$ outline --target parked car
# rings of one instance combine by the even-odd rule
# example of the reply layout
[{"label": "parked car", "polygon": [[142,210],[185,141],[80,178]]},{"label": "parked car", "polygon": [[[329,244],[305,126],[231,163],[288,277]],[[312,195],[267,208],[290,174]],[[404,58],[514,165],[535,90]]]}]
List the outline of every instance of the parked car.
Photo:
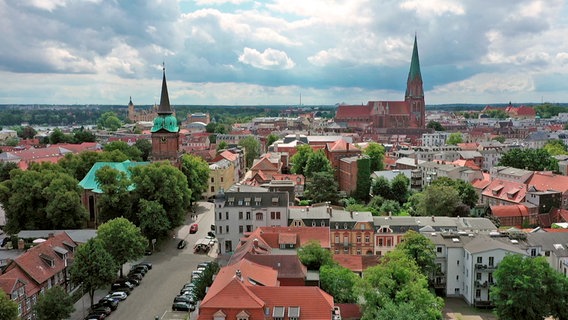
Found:
[{"label": "parked car", "polygon": [[105,319],[107,315],[103,312],[102,311],[98,311],[96,312],[92,312],[88,314],[85,318],[86,319],[95,319],[100,320]]},{"label": "parked car", "polygon": [[120,291],[114,291],[116,292],[112,292],[105,296],[104,298],[116,299],[121,300],[121,301],[126,299],[128,296],[128,294],[124,292]]},{"label": "parked car", "polygon": [[183,294],[175,297],[173,302],[184,302],[190,304],[194,303],[194,301],[193,296],[187,295],[183,295]]},{"label": "parked car", "polygon": [[178,249],[182,249],[186,247],[187,243],[185,240],[180,240],[177,246]]},{"label": "parked car", "polygon": [[191,234],[195,234],[198,230],[198,225],[199,224],[195,223],[191,225],[190,228],[189,233]]},{"label": "parked car", "polygon": [[197,279],[201,278],[203,272],[198,270],[193,270],[191,276],[191,280],[193,281]]},{"label": "parked car", "polygon": [[139,265],[147,267],[150,271],[151,270],[153,266],[151,262],[144,261],[134,265],[133,267],[136,266],[141,266]]},{"label": "parked car", "polygon": [[139,266],[131,267],[130,271],[128,272],[132,272],[132,271],[140,273],[144,276],[148,272],[148,268],[144,266],[140,265]]},{"label": "parked car", "polygon": [[150,248],[146,248],[144,254],[147,256],[149,256],[153,254],[153,250]]},{"label": "parked car", "polygon": [[93,308],[103,307],[107,307],[111,309],[111,311],[112,311],[116,310],[118,306],[119,300],[111,299],[106,299],[102,298],[104,299],[99,300],[99,302],[93,305]]},{"label": "parked car", "polygon": [[127,275],[128,278],[133,278],[138,280],[141,281],[144,275],[142,273],[131,270]]},{"label": "parked car", "polygon": [[193,311],[195,310],[195,306],[196,305],[183,302],[174,302],[172,305],[172,310],[175,311]]},{"label": "parked car", "polygon": [[202,267],[206,267],[205,268],[209,266],[212,263],[209,261],[205,261],[207,262],[202,262],[197,265],[198,268]]},{"label": "parked car", "polygon": [[132,289],[130,287],[118,283],[118,284],[113,283],[112,285],[111,283],[111,288],[109,292],[109,293],[118,292],[123,292],[127,294],[127,295],[131,294]]},{"label": "parked car", "polygon": [[112,284],[115,285],[129,288],[130,290],[134,289],[135,285],[128,280],[126,279],[118,279]]},{"label": "parked car", "polygon": [[111,314],[112,311],[110,307],[97,305],[93,305],[93,308],[91,308],[91,313],[93,313],[104,312],[107,316]]},{"label": "parked car", "polygon": [[210,237],[215,238],[216,236],[214,231],[208,231],[207,235]]}]

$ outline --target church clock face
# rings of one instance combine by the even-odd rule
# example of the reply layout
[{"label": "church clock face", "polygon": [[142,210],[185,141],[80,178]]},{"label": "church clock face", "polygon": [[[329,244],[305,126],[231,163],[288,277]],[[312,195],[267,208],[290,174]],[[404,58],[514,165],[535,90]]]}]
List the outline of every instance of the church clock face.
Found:
[{"label": "church clock face", "polygon": [[161,137],[160,141],[162,142],[160,143],[166,143],[167,142],[167,138],[165,137]]}]

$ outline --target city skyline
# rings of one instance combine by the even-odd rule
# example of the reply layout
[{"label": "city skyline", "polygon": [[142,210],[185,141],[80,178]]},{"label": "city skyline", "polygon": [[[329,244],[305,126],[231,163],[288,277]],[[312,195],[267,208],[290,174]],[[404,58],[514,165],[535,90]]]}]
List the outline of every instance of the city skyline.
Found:
[{"label": "city skyline", "polygon": [[162,64],[164,61],[172,105],[295,105],[301,102],[306,105],[365,104],[370,100],[401,100],[404,96],[415,34],[417,35],[426,104],[564,102],[568,84],[568,43],[561,41],[568,28],[563,18],[568,16],[564,0],[540,1],[528,0],[509,2],[434,0],[377,1],[365,0],[256,1],[240,0],[162,0],[134,2],[103,1],[33,0],[24,3],[0,0],[0,25],[3,31],[3,47],[0,51],[0,76],[4,81],[0,91],[0,104],[127,104],[131,95],[135,105],[159,103]]}]

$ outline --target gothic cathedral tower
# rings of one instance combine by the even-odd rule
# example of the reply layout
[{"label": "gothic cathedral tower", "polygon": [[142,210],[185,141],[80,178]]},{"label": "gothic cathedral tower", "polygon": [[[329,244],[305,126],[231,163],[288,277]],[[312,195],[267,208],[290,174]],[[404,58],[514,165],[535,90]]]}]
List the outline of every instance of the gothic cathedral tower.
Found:
[{"label": "gothic cathedral tower", "polygon": [[414,44],[410,68],[407,81],[407,87],[405,97],[405,101],[410,104],[410,110],[411,114],[410,125],[412,127],[425,128],[425,104],[423,87],[423,83],[421,75],[418,51],[417,46],[417,39],[415,34]]},{"label": "gothic cathedral tower", "polygon": [[162,84],[160,104],[157,111],[157,115],[153,122],[153,126],[151,130],[152,149],[151,156],[151,161],[159,161],[168,160],[177,166],[179,153],[179,133],[180,129],[177,123],[177,120],[172,110],[170,105],[165,73],[165,66],[163,69],[163,79]]}]

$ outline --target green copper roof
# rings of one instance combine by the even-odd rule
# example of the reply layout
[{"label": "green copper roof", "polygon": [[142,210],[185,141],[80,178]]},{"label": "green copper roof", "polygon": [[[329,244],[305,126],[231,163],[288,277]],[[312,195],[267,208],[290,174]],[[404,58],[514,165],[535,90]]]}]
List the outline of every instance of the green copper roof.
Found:
[{"label": "green copper roof", "polygon": [[155,132],[159,131],[163,129],[169,132],[179,132],[180,129],[178,125],[177,126],[177,121],[176,117],[170,114],[171,115],[158,115],[154,120],[153,126],[151,130],[152,133]]},{"label": "green copper roof", "polygon": [[409,82],[417,77],[421,78],[421,75],[419,58],[417,46],[417,39],[415,34],[413,51],[412,55],[411,64],[408,77],[408,82]]},{"label": "green copper roof", "polygon": [[[79,182],[79,186],[86,190],[90,190],[95,193],[103,193],[95,179],[95,175],[98,170],[104,166],[108,166],[117,170],[121,172],[125,172],[128,177],[130,177],[130,173],[129,168],[136,166],[147,165],[151,162],[132,162],[128,160],[122,162],[96,162],[84,178]],[[131,190],[135,189],[132,184],[129,188]]]}]

